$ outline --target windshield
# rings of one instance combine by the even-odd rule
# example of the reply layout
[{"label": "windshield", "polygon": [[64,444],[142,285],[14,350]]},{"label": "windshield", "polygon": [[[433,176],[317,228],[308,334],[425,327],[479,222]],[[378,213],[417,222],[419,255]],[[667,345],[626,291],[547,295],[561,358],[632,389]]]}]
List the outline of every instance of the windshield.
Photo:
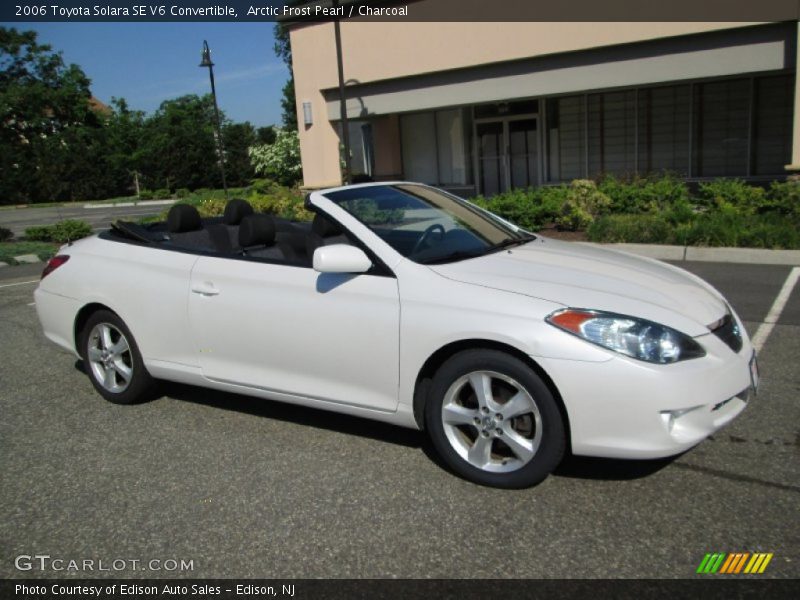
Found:
[{"label": "windshield", "polygon": [[478,256],[514,245],[521,244],[533,239],[532,235],[516,229],[465,201],[430,187],[413,184],[356,187],[327,193],[327,197],[364,224],[402,255],[418,263],[429,264],[455,261]]}]

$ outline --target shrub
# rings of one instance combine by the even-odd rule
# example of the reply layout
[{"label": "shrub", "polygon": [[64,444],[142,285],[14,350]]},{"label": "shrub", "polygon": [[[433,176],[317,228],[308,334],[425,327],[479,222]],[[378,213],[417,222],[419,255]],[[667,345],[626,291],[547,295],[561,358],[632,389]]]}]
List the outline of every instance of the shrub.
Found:
[{"label": "shrub", "polygon": [[684,242],[688,245],[768,248],[782,248],[787,249],[800,248],[800,232],[796,225],[776,214],[756,215],[729,213],[707,213],[699,216],[687,229]]},{"label": "shrub", "polygon": [[36,226],[25,229],[25,235],[28,240],[37,241],[43,241],[61,243],[65,243],[77,240],[92,234],[91,226],[87,222],[76,220],[65,220],[55,224],[46,226]]},{"label": "shrub", "polygon": [[618,213],[644,213],[665,210],[676,204],[689,204],[689,189],[684,182],[668,173],[659,176],[637,177],[630,180],[623,180],[610,175],[603,177],[598,184],[598,189],[611,199],[611,211]]},{"label": "shrub", "polygon": [[611,204],[609,197],[598,189],[595,183],[590,180],[574,180],[569,186],[566,196],[566,200],[561,207],[561,211],[554,221],[559,228],[572,231],[583,230],[591,224],[597,215],[607,212]]},{"label": "shrub", "polygon": [[284,129],[276,129],[276,138],[273,143],[250,147],[248,152],[252,166],[257,173],[268,177],[283,185],[292,186],[302,178],[302,168],[300,158],[299,138],[297,132]]},{"label": "shrub", "polygon": [[14,233],[10,230],[6,228],[2,227],[0,227],[0,242],[4,242],[12,238]]},{"label": "shrub", "polygon": [[25,238],[32,241],[51,241],[52,230],[52,226],[33,226],[25,229]]},{"label": "shrub", "polygon": [[744,214],[753,214],[762,210],[767,207],[766,194],[763,188],[749,185],[739,179],[717,179],[710,182],[700,183],[698,191],[698,199],[699,203],[709,209],[725,210],[737,212]]},{"label": "shrub", "polygon": [[84,221],[74,220],[64,220],[52,226],[52,241],[59,243],[64,243],[80,239],[87,236],[91,235],[92,229],[90,225]]},{"label": "shrub", "polygon": [[304,201],[304,196],[295,189],[279,186],[275,186],[271,192],[267,194],[251,193],[248,199],[256,211],[272,214],[287,219],[295,221],[309,221],[313,219],[314,214],[305,208]]},{"label": "shrub", "polygon": [[470,200],[475,204],[492,212],[524,229],[535,231],[552,222],[561,214],[562,207],[567,198],[568,188],[564,186],[538,188],[516,189],[487,198],[479,196]]},{"label": "shrub", "polygon": [[598,218],[588,229],[589,240],[597,242],[674,244],[704,246],[716,246],[800,249],[800,230],[791,222],[777,214],[749,215],[733,212],[727,214],[710,212],[694,216],[692,221],[677,225],[660,215],[608,215]]},{"label": "shrub", "polygon": [[613,214],[602,216],[596,219],[588,229],[587,233],[589,240],[596,242],[619,243],[648,243],[669,244],[675,242],[675,231],[673,226],[661,216],[654,214]]},{"label": "shrub", "polygon": [[183,199],[188,197],[191,193],[189,189],[187,188],[178,188],[175,193],[175,196],[179,199]]},{"label": "shrub", "polygon": [[202,218],[213,217],[223,215],[225,207],[227,203],[224,198],[220,197],[218,198],[205,198],[195,205]]},{"label": "shrub", "polygon": [[140,196],[138,196],[140,200],[150,200],[154,199],[154,192],[150,190],[140,190],[139,195]]},{"label": "shrub", "polygon": [[773,182],[766,194],[767,198],[763,207],[763,210],[773,211],[779,214],[787,216],[794,220],[795,224],[800,226],[800,182],[796,181],[787,181],[782,183],[777,182]]},{"label": "shrub", "polygon": [[154,199],[167,199],[171,197],[171,191],[167,188],[162,188],[154,191],[153,193]]}]

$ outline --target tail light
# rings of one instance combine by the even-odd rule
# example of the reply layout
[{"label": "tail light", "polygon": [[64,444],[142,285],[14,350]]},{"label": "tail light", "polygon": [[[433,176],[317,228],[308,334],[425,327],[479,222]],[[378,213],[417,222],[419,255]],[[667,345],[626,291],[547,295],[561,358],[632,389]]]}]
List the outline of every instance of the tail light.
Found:
[{"label": "tail light", "polygon": [[51,273],[56,269],[66,263],[69,259],[69,255],[56,255],[48,261],[42,273],[41,277],[42,279]]}]

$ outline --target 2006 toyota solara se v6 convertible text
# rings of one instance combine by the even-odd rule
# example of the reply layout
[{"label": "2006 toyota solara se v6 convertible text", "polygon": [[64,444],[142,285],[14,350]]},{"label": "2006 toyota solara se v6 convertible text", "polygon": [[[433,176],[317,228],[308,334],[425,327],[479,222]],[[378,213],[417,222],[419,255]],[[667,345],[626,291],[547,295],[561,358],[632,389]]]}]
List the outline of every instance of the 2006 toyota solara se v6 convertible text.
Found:
[{"label": "2006 toyota solara se v6 convertible text", "polygon": [[254,211],[245,200],[229,201],[223,217],[203,219],[191,205],[173,205],[166,222],[145,226],[118,221],[111,230],[66,246],[48,263],[34,300],[46,337],[79,356],[94,387],[106,399],[123,405],[152,397],[156,380],[168,380],[326,409],[425,430],[444,462],[456,473],[481,484],[513,488],[535,485],[556,467],[567,449],[578,455],[626,458],[652,458],[674,455],[694,446],[742,412],[757,384],[755,354],[739,318],[715,288],[675,266],[606,249],[537,237],[463,200],[429,186],[402,182],[346,186],[310,194],[306,204],[316,214],[312,223],[292,222]]}]

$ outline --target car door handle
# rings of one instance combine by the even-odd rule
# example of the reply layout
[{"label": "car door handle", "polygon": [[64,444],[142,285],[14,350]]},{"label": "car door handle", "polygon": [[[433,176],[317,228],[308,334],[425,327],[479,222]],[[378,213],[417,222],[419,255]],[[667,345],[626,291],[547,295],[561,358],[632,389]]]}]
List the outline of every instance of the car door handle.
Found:
[{"label": "car door handle", "polygon": [[214,296],[220,294],[219,290],[215,287],[213,283],[209,282],[203,282],[191,286],[191,292],[205,296]]}]

